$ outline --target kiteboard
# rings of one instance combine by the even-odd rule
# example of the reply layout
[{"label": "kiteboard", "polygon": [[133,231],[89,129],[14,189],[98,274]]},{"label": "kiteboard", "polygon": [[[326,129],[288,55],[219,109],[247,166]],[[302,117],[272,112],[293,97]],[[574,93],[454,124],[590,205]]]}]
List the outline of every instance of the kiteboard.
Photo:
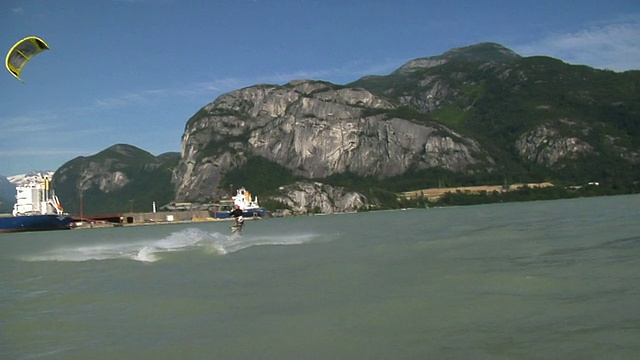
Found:
[{"label": "kiteboard", "polygon": [[231,226],[231,233],[233,234],[241,232],[242,228],[242,225],[235,225],[235,224]]},{"label": "kiteboard", "polygon": [[231,227],[231,232],[232,236],[239,236],[243,228],[244,222],[244,218],[241,216],[239,216]]}]

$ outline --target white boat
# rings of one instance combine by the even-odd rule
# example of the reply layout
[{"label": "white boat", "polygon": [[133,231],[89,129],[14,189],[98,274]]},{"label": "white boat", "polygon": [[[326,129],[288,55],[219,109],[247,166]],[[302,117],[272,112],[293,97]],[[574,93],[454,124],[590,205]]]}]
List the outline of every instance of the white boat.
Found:
[{"label": "white boat", "polygon": [[228,218],[230,217],[230,213],[237,205],[243,212],[243,217],[262,217],[266,215],[266,210],[260,207],[257,196],[251,198],[251,193],[243,187],[237,190],[236,195],[231,198],[231,201],[223,201],[216,205],[209,211],[211,216],[211,217],[221,219]]}]

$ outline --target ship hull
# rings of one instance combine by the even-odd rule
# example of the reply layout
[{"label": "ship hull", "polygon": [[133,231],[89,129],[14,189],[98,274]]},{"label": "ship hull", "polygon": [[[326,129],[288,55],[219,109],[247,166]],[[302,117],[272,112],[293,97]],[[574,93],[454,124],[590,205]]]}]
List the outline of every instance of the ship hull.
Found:
[{"label": "ship hull", "polygon": [[71,217],[56,215],[32,215],[30,216],[22,216],[0,217],[0,233],[13,232],[35,231],[54,230],[63,230],[70,229]]},{"label": "ship hull", "polygon": [[[265,209],[261,208],[254,209],[247,209],[243,210],[243,216],[248,218],[253,217],[264,217],[267,213]],[[226,219],[231,217],[230,211],[209,211],[211,217],[215,219]]]}]

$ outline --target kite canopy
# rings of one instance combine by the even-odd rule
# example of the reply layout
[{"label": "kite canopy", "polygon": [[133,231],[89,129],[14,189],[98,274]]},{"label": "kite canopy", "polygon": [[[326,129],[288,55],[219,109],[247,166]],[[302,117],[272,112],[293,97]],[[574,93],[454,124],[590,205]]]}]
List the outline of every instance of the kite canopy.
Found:
[{"label": "kite canopy", "polygon": [[6,66],[9,72],[19,80],[22,81],[20,75],[23,68],[29,60],[42,51],[49,49],[48,45],[41,39],[34,36],[30,36],[18,41],[9,51],[6,57]]}]

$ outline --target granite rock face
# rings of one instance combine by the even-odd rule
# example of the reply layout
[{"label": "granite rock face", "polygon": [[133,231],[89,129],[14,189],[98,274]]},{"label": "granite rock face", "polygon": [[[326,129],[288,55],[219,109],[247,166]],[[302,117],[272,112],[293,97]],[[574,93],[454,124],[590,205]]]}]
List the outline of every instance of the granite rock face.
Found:
[{"label": "granite rock face", "polygon": [[[516,142],[515,146],[519,155],[526,160],[542,165],[551,167],[556,165],[560,160],[567,159],[574,159],[583,154],[594,153],[595,151],[594,147],[578,137],[569,135],[563,135],[560,129],[552,123],[547,123],[536,127],[536,128],[521,135]],[[588,128],[583,131],[588,133]]]},{"label": "granite rock face", "polygon": [[420,121],[392,114],[396,107],[390,102],[362,89],[339,87],[325,82],[300,80],[281,86],[254,86],[225,94],[203,108],[189,120],[182,141],[182,159],[177,168],[175,182],[177,200],[193,200],[203,193],[216,193],[221,177],[227,172],[242,165],[249,156],[259,156],[283,166],[299,176],[306,178],[322,178],[335,174],[349,172],[362,176],[384,178],[401,174],[410,168],[423,169],[439,167],[459,172],[469,170],[476,166],[492,167],[493,161],[477,142],[435,122]]}]

